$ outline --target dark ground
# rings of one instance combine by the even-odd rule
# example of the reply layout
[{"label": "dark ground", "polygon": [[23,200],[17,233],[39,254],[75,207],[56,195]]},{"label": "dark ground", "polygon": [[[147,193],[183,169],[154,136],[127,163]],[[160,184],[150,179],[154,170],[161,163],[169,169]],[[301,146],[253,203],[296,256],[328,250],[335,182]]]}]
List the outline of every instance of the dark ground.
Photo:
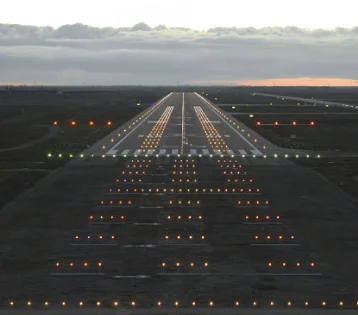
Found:
[{"label": "dark ground", "polygon": [[[153,195],[148,189],[186,189],[191,185],[171,184],[173,165],[182,163],[173,158],[151,158],[149,170],[168,175],[143,177],[144,184],[116,184],[115,180],[124,170],[129,171],[125,164],[144,164],[148,162],[131,162],[131,158],[111,159],[112,165],[94,159],[80,166],[71,166],[54,172],[24,199],[0,212],[0,265],[1,271],[0,296],[4,307],[11,300],[22,306],[31,298],[35,307],[40,307],[46,299],[59,306],[63,300],[74,307],[81,300],[92,305],[100,299],[105,306],[113,305],[113,301],[120,300],[122,306],[129,306],[134,299],[140,307],[153,307],[159,301],[172,306],[176,299],[185,307],[194,299],[198,305],[207,306],[212,299],[217,307],[232,307],[237,300],[243,307],[251,307],[254,300],[265,306],[271,301],[283,307],[289,300],[302,307],[307,300],[310,307],[320,307],[322,301],[326,301],[328,306],[337,307],[342,300],[349,309],[356,306],[358,275],[355,271],[355,263],[358,258],[357,213],[357,201],[316,175],[307,168],[287,162],[277,166],[269,159],[258,163],[248,159],[221,163],[222,159],[194,158],[198,176],[188,175],[201,181],[193,187],[200,189],[255,189],[259,188],[262,195],[245,194],[199,194],[189,195],[179,194]],[[355,115],[341,115],[327,121],[315,113],[316,126],[255,126],[246,115],[234,116],[272,141],[284,143],[292,128],[304,145],[311,147],[319,138],[321,149],[355,151],[354,138],[340,135],[348,124],[355,129]],[[142,107],[122,102],[134,110],[130,113],[114,103],[108,112],[102,110],[107,94],[94,104],[88,105],[96,99],[90,92],[82,92],[81,96],[71,97],[78,102],[71,110],[62,106],[59,114],[48,113],[44,116],[24,119],[24,124],[50,124],[55,120],[62,122],[74,117],[78,121],[91,119],[86,108],[92,108],[96,121],[118,118],[118,125],[132,117]],[[340,187],[357,196],[357,185],[353,179],[357,174],[357,159],[324,158],[294,162],[316,169],[334,183],[344,183]],[[48,144],[42,143],[30,149],[1,154],[3,168],[18,168],[23,167],[53,169],[64,164],[66,159],[55,158],[47,159]],[[216,103],[270,103],[270,99],[249,95],[253,88],[205,88],[208,98]],[[84,141],[90,133],[87,124],[80,129],[64,127],[66,136],[59,143],[92,143],[98,139],[95,135]],[[220,166],[229,165],[229,170],[235,170],[238,163],[242,164],[241,174],[234,177],[240,179],[253,176],[253,184],[224,184],[227,177]],[[7,176],[0,184],[4,196],[16,195],[14,187],[31,180]],[[154,102],[169,92],[164,89],[140,97],[139,90],[130,91],[130,103],[138,98],[145,102]],[[57,273],[56,262],[61,263],[58,272],[75,271],[102,272],[106,275],[70,277],[49,276]],[[299,110],[293,114],[282,117],[275,114],[259,117],[263,119],[311,120],[310,116],[295,116]],[[269,200],[269,207],[236,207],[238,200],[255,202]],[[113,208],[99,207],[101,200],[128,203],[133,203],[127,208]],[[86,243],[90,234],[92,243],[119,244],[104,246],[70,246],[76,242],[76,234]],[[300,246],[254,246],[256,234],[263,243],[300,244]],[[148,275],[146,279],[113,279],[112,275]],[[256,215],[263,217],[270,215],[269,223],[282,224],[254,224]],[[211,275],[174,276],[174,272],[193,272],[201,274],[208,271]],[[129,195],[124,189],[146,189],[148,194]],[[200,201],[200,206],[184,207],[178,204],[179,199],[183,203]],[[136,248],[126,245],[157,244],[158,248]],[[114,195],[108,194],[110,188],[120,188],[124,194]],[[267,234],[273,238],[283,235],[283,241],[266,240]],[[332,129],[332,123],[337,131],[325,137],[327,130]],[[160,225],[133,225],[133,223],[160,223]],[[101,127],[101,135],[109,132],[108,127]],[[353,92],[345,97],[354,103]],[[190,243],[190,234],[196,246],[183,246]],[[274,271],[280,275],[258,275]],[[287,106],[300,107],[282,99]],[[269,92],[273,89],[254,89],[261,92]],[[331,99],[342,93],[333,91]],[[81,152],[83,148],[74,148],[73,153]],[[12,98],[8,106],[17,106]],[[42,172],[34,172],[35,181]],[[277,93],[292,95],[289,90]],[[309,89],[311,95],[316,97],[314,89]],[[56,181],[50,183],[50,177],[57,177]],[[157,169],[158,164],[164,166],[164,170]],[[195,267],[189,267],[189,262],[195,262]],[[180,261],[181,267],[172,266]],[[295,276],[282,275],[296,272]],[[101,269],[95,264],[103,262]],[[11,186],[5,183],[12,178]],[[279,215],[278,222],[271,220]],[[130,180],[139,176],[127,176]],[[155,208],[159,203],[164,208]],[[137,208],[144,205],[152,208]],[[90,265],[85,269],[84,262]],[[302,90],[302,96],[308,93]]]}]

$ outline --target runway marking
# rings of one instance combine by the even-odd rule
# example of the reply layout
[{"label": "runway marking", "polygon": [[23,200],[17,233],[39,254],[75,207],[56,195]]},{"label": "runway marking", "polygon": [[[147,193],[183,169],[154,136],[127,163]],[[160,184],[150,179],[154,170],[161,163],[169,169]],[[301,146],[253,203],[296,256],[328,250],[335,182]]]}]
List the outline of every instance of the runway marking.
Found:
[{"label": "runway marking", "polygon": [[195,149],[190,149],[190,154],[193,155],[197,155],[197,150]]},{"label": "runway marking", "polygon": [[138,155],[141,154],[142,151],[139,149],[137,149],[134,153],[134,155]]},{"label": "runway marking", "polygon": [[208,149],[203,149],[202,152],[203,150],[203,155],[209,155],[210,154]]},{"label": "runway marking", "polygon": [[160,149],[159,154],[160,155],[165,155],[166,153],[166,149]]},{"label": "runway marking", "polygon": [[[208,106],[211,110],[216,115],[225,123],[238,135],[248,144],[255,150],[259,150],[248,140],[239,132],[225,120],[215,111],[213,109],[211,106],[213,106],[203,97],[197,93],[195,91],[195,94],[201,98]],[[260,153],[262,154],[261,150]]]},{"label": "runway marking", "polygon": [[230,155],[234,155],[235,153],[231,150],[227,150],[227,153]]},{"label": "runway marking", "polygon": [[224,137],[228,138],[232,136],[229,135],[224,135]]},{"label": "runway marking", "polygon": [[259,243],[255,244],[248,244],[251,246],[300,246],[302,245],[297,243],[287,244],[276,243],[268,244],[262,243]]},{"label": "runway marking", "polygon": [[72,243],[71,246],[118,246],[118,243],[106,243],[100,244],[102,243],[96,244],[87,243],[83,243],[75,244],[77,243]]},{"label": "runway marking", "polygon": [[151,276],[145,275],[134,275],[124,276],[116,275],[111,278],[116,279],[126,279],[124,278],[130,279],[134,279],[132,278],[138,279],[142,279],[151,278]]},{"label": "runway marking", "polygon": [[251,274],[245,274],[248,276],[322,276],[322,274],[320,273],[255,273]]},{"label": "runway marking", "polygon": [[222,273],[186,273],[182,272],[184,273],[159,273],[156,275],[163,276],[217,276],[221,275],[222,277]]},{"label": "runway marking", "polygon": [[[128,136],[132,134],[133,130],[134,131],[144,122],[155,112],[162,106],[158,106],[157,108],[152,111],[150,115],[145,118],[132,129],[119,141],[105,154],[108,155],[112,155],[116,154],[118,150],[115,150]],[[154,106],[161,104],[165,100],[170,96],[171,96],[172,93],[170,93],[161,100],[155,105]]]},{"label": "runway marking", "polygon": [[103,276],[106,274],[104,273],[92,272],[94,273],[52,273],[49,275],[54,276]]},{"label": "runway marking", "polygon": [[130,151],[130,149],[125,149],[127,150],[123,150],[121,154],[121,156],[127,155]]},{"label": "runway marking", "polygon": [[222,122],[220,121],[211,121],[209,120],[210,123],[215,124],[219,124]]},{"label": "runway marking", "polygon": [[214,153],[218,155],[221,155],[221,153],[222,155],[221,150],[214,149]]},{"label": "runway marking", "polygon": [[181,153],[182,155],[184,150],[185,134],[185,106],[184,97],[184,93],[182,93],[182,119],[181,123],[182,127],[181,138]]},{"label": "runway marking", "polygon": [[248,154],[247,153],[245,150],[238,150],[240,154],[244,156]]},{"label": "runway marking", "polygon": [[151,223],[145,223],[135,222],[137,223],[132,223],[132,225],[137,226],[157,226],[162,224],[160,223],[155,222]]},{"label": "runway marking", "polygon": [[255,149],[256,150],[250,150],[252,154],[253,155],[258,156],[259,154],[259,156],[263,155],[260,151]]},{"label": "runway marking", "polygon": [[148,124],[154,124],[158,122],[157,120],[150,120],[149,119]]},{"label": "runway marking", "polygon": [[174,147],[174,149],[178,147],[176,145],[170,146],[172,145],[167,145],[162,147],[165,149],[173,149]]},{"label": "runway marking", "polygon": [[156,244],[145,244],[143,245],[125,245],[122,247],[127,248],[154,248],[159,246]]},{"label": "runway marking", "polygon": [[141,138],[145,136],[141,134],[142,135],[138,135],[139,138]]},{"label": "runway marking", "polygon": [[172,155],[177,155],[178,153],[178,149],[172,149]]}]

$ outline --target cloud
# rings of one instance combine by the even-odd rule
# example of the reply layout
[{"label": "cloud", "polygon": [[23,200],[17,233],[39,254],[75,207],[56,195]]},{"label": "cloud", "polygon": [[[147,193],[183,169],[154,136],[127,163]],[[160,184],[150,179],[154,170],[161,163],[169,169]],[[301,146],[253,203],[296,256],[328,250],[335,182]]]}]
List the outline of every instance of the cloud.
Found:
[{"label": "cloud", "polygon": [[124,28],[98,28],[81,24],[67,25],[58,28],[0,24],[0,82],[22,82],[50,84],[169,84],[192,82],[233,82],[277,78],[316,77],[355,79],[358,66],[356,55],[358,48],[358,27],[350,29],[338,28],[334,30],[307,30],[296,27],[236,28],[215,27],[204,32],[182,28],[169,28],[164,25],[151,28],[144,23],[139,23],[132,27]]}]

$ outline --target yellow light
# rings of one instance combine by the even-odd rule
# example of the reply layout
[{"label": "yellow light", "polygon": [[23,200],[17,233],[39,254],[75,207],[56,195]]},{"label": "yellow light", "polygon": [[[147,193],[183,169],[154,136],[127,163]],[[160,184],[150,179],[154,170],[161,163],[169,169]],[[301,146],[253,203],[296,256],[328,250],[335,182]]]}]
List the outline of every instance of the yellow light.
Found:
[{"label": "yellow light", "polygon": [[31,304],[31,301],[28,301],[27,304],[27,306],[31,306],[32,302]]},{"label": "yellow light", "polygon": [[326,306],[326,302],[324,300],[322,303],[322,306]]},{"label": "yellow light", "polygon": [[160,305],[161,307],[162,303],[160,301],[157,303],[159,307]]},{"label": "yellow light", "polygon": [[270,306],[274,306],[274,302],[272,300],[270,303]]},{"label": "yellow light", "polygon": [[213,300],[212,302],[211,300],[209,303],[210,306],[213,306],[214,304]]},{"label": "yellow light", "polygon": [[99,306],[101,305],[101,302],[99,301],[97,301],[96,305]]},{"label": "yellow light", "polygon": [[12,301],[10,301],[10,305],[13,306],[14,306],[14,302]]},{"label": "yellow light", "polygon": [[131,304],[133,306],[137,305],[136,304],[135,301],[132,301]]},{"label": "yellow light", "polygon": [[79,303],[79,306],[83,306],[83,302],[81,300]]},{"label": "yellow light", "polygon": [[192,306],[195,306],[196,304],[196,302],[194,300],[192,303]]},{"label": "yellow light", "polygon": [[64,300],[62,303],[62,306],[66,306],[66,302]]},{"label": "yellow light", "polygon": [[116,307],[119,305],[118,301],[114,301],[113,305]]},{"label": "yellow light", "polygon": [[291,302],[289,300],[287,303],[288,306],[291,306]]},{"label": "yellow light", "polygon": [[179,302],[177,300],[175,303],[175,306],[178,306],[179,304]]},{"label": "yellow light", "polygon": [[340,301],[339,304],[341,306],[343,306],[344,302],[343,304],[343,301]]},{"label": "yellow light", "polygon": [[239,301],[236,301],[235,304],[237,306],[241,305],[240,304]]}]

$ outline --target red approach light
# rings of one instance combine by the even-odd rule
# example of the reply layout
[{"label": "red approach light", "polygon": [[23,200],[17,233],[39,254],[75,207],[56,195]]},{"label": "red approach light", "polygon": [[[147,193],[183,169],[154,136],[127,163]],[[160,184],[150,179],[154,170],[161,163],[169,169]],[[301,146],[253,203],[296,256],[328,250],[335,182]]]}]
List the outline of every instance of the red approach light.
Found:
[{"label": "red approach light", "polygon": [[71,125],[74,126],[76,125],[76,122],[75,121],[71,121]]},{"label": "red approach light", "polygon": [[279,124],[278,121],[274,121],[276,122],[273,124],[278,125]]},{"label": "red approach light", "polygon": [[91,120],[89,123],[90,126],[93,126],[94,124],[93,120],[92,122]]},{"label": "red approach light", "polygon": [[292,124],[295,125],[297,124],[296,121],[293,121]]},{"label": "red approach light", "polygon": [[111,121],[107,121],[107,125],[110,126],[112,125],[112,122]]},{"label": "red approach light", "polygon": [[55,121],[54,120],[53,125],[57,126],[59,124],[57,123],[59,122]]},{"label": "red approach light", "polygon": [[259,121],[255,124],[257,125],[261,125],[261,122]]},{"label": "red approach light", "polygon": [[312,125],[315,125],[315,123],[316,122],[312,121],[311,120],[310,125],[314,126]]}]

